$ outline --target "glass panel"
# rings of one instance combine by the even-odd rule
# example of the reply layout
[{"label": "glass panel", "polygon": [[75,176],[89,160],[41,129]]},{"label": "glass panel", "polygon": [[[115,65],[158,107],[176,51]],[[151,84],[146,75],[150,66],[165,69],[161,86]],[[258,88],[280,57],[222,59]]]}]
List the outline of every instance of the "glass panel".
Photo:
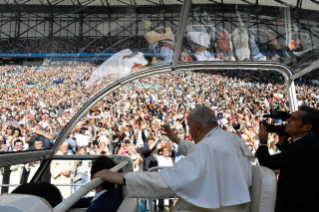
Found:
[{"label": "glass panel", "polygon": [[[63,129],[82,106],[100,91],[116,81],[144,69],[164,64],[170,64],[173,60],[175,44],[182,5],[181,3],[172,4],[168,6],[153,4],[149,2],[144,6],[141,1],[139,6],[114,7],[102,6],[89,6],[74,10],[70,6],[61,10],[57,7],[50,6],[55,9],[52,15],[40,10],[36,12],[26,9],[20,17],[21,21],[18,25],[16,19],[10,21],[11,13],[3,12],[2,21],[4,25],[0,34],[5,33],[9,36],[15,36],[14,39],[0,38],[0,60],[4,66],[0,67],[2,84],[1,92],[2,102],[1,106],[2,140],[4,152],[15,151],[14,142],[17,138],[23,141],[23,151],[35,149],[34,143],[38,140],[42,141],[42,148],[51,148]],[[18,137],[14,134],[16,130],[21,132]]]},{"label": "glass panel", "polygon": [[[133,159],[135,171],[142,170],[146,171],[153,166],[163,165],[150,154],[158,150],[156,145],[168,146],[171,153],[172,164],[177,162],[183,157],[177,154],[178,146],[172,144],[170,140],[162,135],[160,125],[170,125],[181,138],[192,141],[187,122],[188,115],[194,108],[200,105],[205,105],[213,109],[217,117],[220,128],[238,133],[240,128],[243,138],[247,138],[245,129],[254,126],[257,131],[260,121],[267,120],[263,115],[270,114],[272,110],[279,109],[290,111],[285,82],[282,75],[273,71],[265,71],[221,70],[217,71],[209,70],[201,70],[197,71],[176,71],[171,74],[163,74],[144,77],[129,83],[112,92],[91,108],[90,112],[86,114],[82,122],[78,123],[68,138],[68,154],[75,154],[79,146],[88,146],[90,154],[99,154],[103,151],[107,154],[128,155]],[[255,135],[253,131],[250,132]]]},{"label": "glass panel", "polygon": [[197,1],[193,1],[193,5],[189,14],[188,21],[179,60],[181,62],[204,61],[270,61],[279,63],[287,66],[292,70],[296,72],[307,66],[312,62],[318,59],[318,52],[319,48],[318,39],[318,11],[298,9],[288,7],[284,4],[276,2],[270,3],[272,1],[260,1],[261,6],[249,5],[242,3],[238,5],[230,4],[201,4]]},{"label": "glass panel", "polygon": [[294,80],[298,105],[298,107],[302,105],[306,105],[317,109],[319,108],[319,100],[318,102],[319,96],[319,91],[318,89],[319,81],[318,79],[319,69],[316,69],[311,72],[304,75]]},{"label": "glass panel", "polygon": [[[197,71],[181,71],[170,74],[155,75],[139,79],[127,84],[116,90],[95,105],[84,117],[89,122],[81,121],[67,139],[67,144],[63,144],[57,155],[72,155],[76,154],[85,155],[108,155],[115,154],[128,155],[134,163],[134,171],[147,170],[154,166],[161,165],[151,153],[157,150],[159,155],[163,154],[156,145],[168,146],[171,153],[170,157],[173,164],[182,159],[181,155],[176,154],[178,146],[171,143],[168,139],[161,135],[160,126],[164,124],[170,125],[181,138],[192,141],[187,122],[187,118],[192,109],[199,105],[206,105],[213,109],[217,117],[220,128],[237,133],[246,142],[257,141],[256,134],[260,121],[265,120],[263,115],[271,113],[271,109],[281,109],[289,111],[289,105],[283,77],[275,71],[263,71],[221,70],[217,71],[205,70]],[[56,184],[68,184],[73,183],[76,176],[74,160],[53,160],[42,177],[41,181]],[[41,161],[31,163],[27,162],[20,166],[13,166],[11,173],[22,173],[13,178],[11,182],[3,181],[3,185],[15,182],[21,184],[23,168],[30,166],[29,174],[26,180],[30,180],[39,167]],[[65,198],[73,192],[77,185],[59,186]],[[84,179],[90,179],[89,172],[90,162],[86,162],[87,169],[80,168],[76,165],[77,171],[82,173],[88,171],[88,176],[82,176],[83,181],[77,183],[85,183]],[[73,172],[61,182],[60,173],[69,169]],[[4,169],[0,169],[3,179],[6,173]],[[14,172],[17,168],[21,172]]]},{"label": "glass panel", "polygon": [[[91,180],[90,172],[92,165],[92,159],[85,159],[83,160],[53,160],[48,168],[44,172],[42,176],[39,181],[42,182],[49,182],[57,186],[61,193],[64,199],[66,198],[79,189],[81,185],[85,184]],[[0,186],[0,194],[6,193],[10,193],[16,189],[20,184],[29,183],[32,179],[40,167],[41,161],[35,161],[33,162],[28,162],[21,164],[8,166],[0,168],[0,184],[3,186]],[[95,191],[91,191],[87,196],[95,196]],[[70,173],[67,171],[70,170]]]},{"label": "glass panel", "polygon": [[40,166],[41,162],[42,161],[35,161],[33,162],[27,162],[20,164],[11,165],[11,166],[0,167],[0,185],[1,183],[0,190],[0,194],[6,193],[10,193],[21,184],[25,183],[30,182],[32,178]]},{"label": "glass panel", "polygon": [[[64,199],[68,197],[76,191],[83,185],[91,181],[91,175],[90,173],[92,165],[92,160],[85,159],[83,160],[52,160],[49,168],[47,168],[41,180],[42,182],[47,180],[51,183],[57,186],[61,193]],[[88,193],[85,197],[91,197],[95,195],[95,190]],[[45,179],[46,176],[48,178],[49,175],[49,179]],[[85,151],[84,155],[86,153],[86,149]]]}]

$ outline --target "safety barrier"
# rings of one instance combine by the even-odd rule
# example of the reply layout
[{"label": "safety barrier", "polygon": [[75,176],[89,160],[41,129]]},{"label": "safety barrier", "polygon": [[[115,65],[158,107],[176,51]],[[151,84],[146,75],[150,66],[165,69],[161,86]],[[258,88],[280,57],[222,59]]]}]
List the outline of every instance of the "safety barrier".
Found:
[{"label": "safety barrier", "polygon": [[[148,172],[156,172],[164,168],[170,167],[168,166],[155,166],[157,167],[153,167],[148,170]],[[154,199],[147,199],[147,200],[149,204],[149,210],[150,212],[154,212],[153,202],[152,200]],[[173,198],[165,198],[168,199],[175,199]]]}]

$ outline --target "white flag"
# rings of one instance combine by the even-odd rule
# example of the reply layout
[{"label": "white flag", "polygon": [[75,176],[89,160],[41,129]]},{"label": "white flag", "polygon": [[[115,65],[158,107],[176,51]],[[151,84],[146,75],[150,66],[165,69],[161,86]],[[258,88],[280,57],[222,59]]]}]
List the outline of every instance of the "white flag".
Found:
[{"label": "white flag", "polygon": [[265,98],[264,103],[265,103],[267,107],[269,107],[269,103],[267,99],[268,98]]}]

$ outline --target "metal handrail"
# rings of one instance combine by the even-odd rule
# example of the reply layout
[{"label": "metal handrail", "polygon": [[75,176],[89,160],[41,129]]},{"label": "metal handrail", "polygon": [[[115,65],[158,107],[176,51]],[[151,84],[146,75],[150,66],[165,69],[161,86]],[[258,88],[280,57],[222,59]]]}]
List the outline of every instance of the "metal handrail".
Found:
[{"label": "metal handrail", "polygon": [[[156,166],[154,167],[153,167],[149,169],[148,168],[148,172],[155,172],[165,168],[170,167],[171,166]],[[147,199],[147,200],[149,203],[149,210],[150,212],[154,212],[153,206],[153,202],[152,200],[154,199]]]},{"label": "metal handrail", "polygon": [[[86,184],[54,184],[52,185],[59,186],[82,186]],[[8,187],[15,186],[19,186],[22,184],[0,184],[0,187]]]}]

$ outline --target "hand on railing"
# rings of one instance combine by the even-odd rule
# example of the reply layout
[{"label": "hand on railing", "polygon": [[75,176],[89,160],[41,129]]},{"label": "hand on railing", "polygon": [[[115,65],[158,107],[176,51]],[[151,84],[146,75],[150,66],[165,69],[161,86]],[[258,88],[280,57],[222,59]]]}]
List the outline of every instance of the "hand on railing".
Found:
[{"label": "hand on railing", "polygon": [[123,184],[123,173],[119,173],[106,169],[103,170],[98,172],[93,176],[93,179],[99,178],[110,183]]},{"label": "hand on railing", "polygon": [[[54,208],[54,212],[64,212],[68,210],[71,207],[81,198],[93,189],[95,188],[103,182],[103,179],[100,178],[95,176],[93,180],[83,186],[78,190],[75,192],[61,203]],[[112,173],[121,174],[115,172],[118,171],[128,164],[128,162],[126,161],[124,161],[114,167],[110,170],[106,170]]]}]

